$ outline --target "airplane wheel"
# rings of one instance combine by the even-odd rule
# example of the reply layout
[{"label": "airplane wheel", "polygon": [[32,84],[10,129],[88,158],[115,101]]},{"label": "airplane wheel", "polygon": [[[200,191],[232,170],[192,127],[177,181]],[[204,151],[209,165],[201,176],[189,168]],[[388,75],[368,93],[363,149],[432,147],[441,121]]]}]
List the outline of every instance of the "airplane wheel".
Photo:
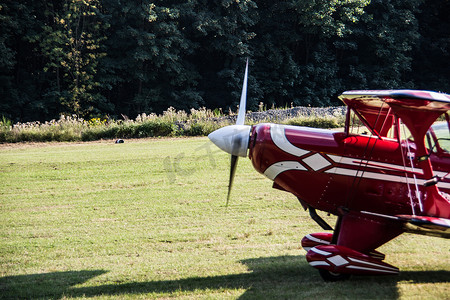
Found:
[{"label": "airplane wheel", "polygon": [[324,281],[331,282],[342,281],[346,280],[350,278],[350,274],[348,274],[334,273],[324,269],[318,269],[320,275]]}]

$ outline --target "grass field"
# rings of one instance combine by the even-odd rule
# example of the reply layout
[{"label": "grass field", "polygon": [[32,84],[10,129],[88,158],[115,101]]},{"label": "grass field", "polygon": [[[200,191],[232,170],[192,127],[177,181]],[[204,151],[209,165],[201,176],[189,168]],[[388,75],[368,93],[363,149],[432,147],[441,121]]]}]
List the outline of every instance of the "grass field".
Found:
[{"label": "grass field", "polygon": [[206,138],[126,140],[124,144],[109,142],[30,144],[0,145],[0,298],[24,298],[67,299],[76,298],[123,299],[170,298],[193,299],[201,298],[284,299],[394,299],[445,299],[450,297],[450,244],[447,240],[405,234],[380,248],[387,254],[387,262],[400,267],[401,275],[384,277],[353,277],[348,282],[324,283],[316,270],[308,266],[300,245],[301,238],[308,233],[321,231],[293,196],[271,188],[271,182],[253,170],[249,159],[240,159],[229,208],[225,208],[229,161],[229,157],[210,144]]}]

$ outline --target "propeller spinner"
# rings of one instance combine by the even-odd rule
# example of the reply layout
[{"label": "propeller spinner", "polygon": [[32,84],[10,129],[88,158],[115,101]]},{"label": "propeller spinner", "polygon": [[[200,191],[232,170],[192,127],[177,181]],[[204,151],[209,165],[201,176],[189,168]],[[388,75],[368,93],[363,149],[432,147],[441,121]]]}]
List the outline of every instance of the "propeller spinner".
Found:
[{"label": "propeller spinner", "polygon": [[247,125],[244,125],[245,120],[246,104],[248,69],[248,58],[247,60],[243,84],[237,120],[235,125],[226,126],[215,131],[208,135],[208,137],[214,144],[227,153],[231,154],[231,160],[230,173],[226,206],[228,206],[230,195],[238,160],[238,157],[247,157],[248,146],[250,137],[251,126]]}]

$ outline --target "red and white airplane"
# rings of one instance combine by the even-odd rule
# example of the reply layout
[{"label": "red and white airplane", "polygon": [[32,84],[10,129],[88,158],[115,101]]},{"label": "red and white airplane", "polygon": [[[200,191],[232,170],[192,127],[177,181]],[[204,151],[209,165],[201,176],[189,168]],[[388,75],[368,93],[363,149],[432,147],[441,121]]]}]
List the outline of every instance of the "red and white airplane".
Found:
[{"label": "red and white airplane", "polygon": [[[450,143],[449,139],[450,119],[447,112],[450,108],[450,95],[428,91],[408,90],[378,90],[346,91],[339,97],[348,108],[344,132],[265,123],[252,126],[244,125],[245,115],[248,65],[247,61],[239,112],[236,124],[218,129],[209,135],[210,140],[220,148],[232,155],[227,204],[229,197],[238,157],[249,157],[255,169],[273,181],[274,188],[289,192],[296,196],[304,208],[309,210],[311,217],[325,230],[333,230],[315,211],[319,210],[338,216],[333,233],[326,232],[309,234],[302,239],[302,246],[307,252],[306,259],[311,266],[318,269],[324,280],[333,281],[347,279],[351,274],[362,275],[398,274],[399,269],[383,261],[386,256],[375,249],[401,234],[407,232],[450,238]],[[369,132],[359,134],[354,130],[363,128]]]}]

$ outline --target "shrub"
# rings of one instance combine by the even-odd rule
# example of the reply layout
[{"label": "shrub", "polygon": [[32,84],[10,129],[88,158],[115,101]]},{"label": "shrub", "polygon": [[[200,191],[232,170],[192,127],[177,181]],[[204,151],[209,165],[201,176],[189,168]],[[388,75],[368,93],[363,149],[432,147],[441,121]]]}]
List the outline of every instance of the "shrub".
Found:
[{"label": "shrub", "polygon": [[184,135],[189,136],[200,136],[205,135],[204,130],[204,126],[200,123],[195,123],[188,125],[184,130]]},{"label": "shrub", "polygon": [[301,116],[303,117],[297,117],[286,121],[285,124],[290,125],[302,126],[320,128],[324,128],[326,129],[343,127],[345,122],[346,121],[342,118],[330,117],[305,117]]},{"label": "shrub", "polygon": [[133,137],[139,138],[146,137],[173,136],[176,131],[176,127],[173,122],[162,120],[157,120],[153,121],[148,121],[141,124],[136,125],[135,131]]},{"label": "shrub", "polygon": [[[0,143],[20,142],[77,141],[90,141],[102,139],[133,138],[175,136],[204,136],[221,127],[235,123],[235,115],[224,116],[221,110],[212,111],[205,108],[191,110],[189,114],[184,111],[177,111],[173,108],[170,108],[161,115],[152,114],[148,115],[144,114],[139,115],[135,120],[111,120],[104,118],[93,118],[88,121],[79,118],[75,115],[69,116],[62,115],[58,120],[52,120],[44,123],[34,122],[12,124],[9,120],[3,117],[0,121]],[[285,124],[326,128],[343,127],[345,117],[338,114],[330,114],[318,117],[314,111],[312,116],[301,116],[284,120]],[[261,118],[254,120],[249,114],[247,124],[252,124],[262,122]],[[286,111],[277,111],[275,115],[286,116]]]},{"label": "shrub", "polygon": [[0,142],[5,143],[3,142],[8,142],[12,141],[12,133],[11,131],[12,125],[11,121],[3,116],[1,120],[0,121]]}]

